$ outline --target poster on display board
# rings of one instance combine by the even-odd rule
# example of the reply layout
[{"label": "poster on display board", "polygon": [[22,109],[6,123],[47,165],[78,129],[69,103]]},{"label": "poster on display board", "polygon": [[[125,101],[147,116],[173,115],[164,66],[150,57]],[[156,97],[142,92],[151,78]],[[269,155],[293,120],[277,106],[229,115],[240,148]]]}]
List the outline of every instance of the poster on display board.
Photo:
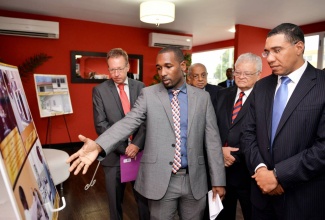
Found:
[{"label": "poster on display board", "polygon": [[60,115],[71,114],[73,113],[70,96],[68,87],[67,76],[65,75],[38,74],[34,74],[35,85],[36,89],[38,104],[39,109],[40,113],[40,117],[48,117]]},{"label": "poster on display board", "polygon": [[1,198],[1,202],[0,212],[3,213],[7,212],[9,206],[15,219],[40,219],[44,220],[57,219],[58,213],[52,211],[59,207],[59,197],[54,184],[46,161],[42,149],[32,117],[17,67],[7,65],[0,63],[0,154],[0,175],[1,181],[5,183],[0,185],[0,191],[6,191],[7,196]]}]

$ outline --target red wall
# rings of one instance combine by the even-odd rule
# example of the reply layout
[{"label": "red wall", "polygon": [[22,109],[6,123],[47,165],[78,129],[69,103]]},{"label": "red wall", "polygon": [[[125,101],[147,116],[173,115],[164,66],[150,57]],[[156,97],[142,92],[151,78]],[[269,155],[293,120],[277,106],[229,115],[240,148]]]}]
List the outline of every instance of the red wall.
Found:
[{"label": "red wall", "polygon": [[[245,53],[250,52],[255,54],[261,56],[261,54],[264,49],[265,41],[267,34],[269,31],[269,29],[267,29],[255,27],[244,25],[238,24],[237,26],[236,24],[235,43],[235,48],[234,53],[235,61],[239,55]],[[266,59],[262,59],[262,70],[261,77],[263,77],[270,74],[271,70],[268,65]]]},{"label": "red wall", "polygon": [[203,45],[196,46],[192,48],[192,52],[199,52],[212,50],[222,48],[233,47],[235,42],[234,39],[230,39],[232,40],[229,40],[217,42],[212,43]]},{"label": "red wall", "polygon": [[[92,88],[97,85],[89,83],[85,84],[75,83],[70,83],[70,51],[74,50],[79,51],[106,52],[112,48],[121,47],[130,54],[142,54],[144,59],[143,74],[143,80],[146,85],[150,85],[156,70],[155,66],[156,56],[160,48],[154,48],[148,47],[148,36],[153,30],[113,25],[91,22],[53,17],[20,13],[4,11],[0,10],[2,16],[53,21],[59,22],[60,26],[60,35],[59,39],[47,39],[0,35],[0,58],[5,63],[17,66],[30,57],[41,52],[53,57],[37,69],[35,73],[50,74],[64,74],[68,76],[70,94],[73,110],[73,114],[65,116],[72,142],[78,142],[77,134],[82,134],[93,139],[97,137],[93,123],[92,98]],[[39,113],[33,76],[32,75],[27,79],[23,79],[24,88],[38,133],[42,144],[47,144],[64,143],[70,142],[69,136],[66,128],[63,116],[56,116],[51,118],[51,125],[49,131],[49,136],[46,143],[45,142],[46,138],[47,126],[49,122],[49,118],[40,118]]]}]

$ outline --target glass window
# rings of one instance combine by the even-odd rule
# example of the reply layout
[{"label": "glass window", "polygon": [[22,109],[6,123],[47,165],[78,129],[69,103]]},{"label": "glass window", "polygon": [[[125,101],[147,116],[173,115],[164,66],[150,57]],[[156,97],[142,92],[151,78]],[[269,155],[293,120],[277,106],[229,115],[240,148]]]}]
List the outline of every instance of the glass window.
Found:
[{"label": "glass window", "polygon": [[309,36],[305,36],[305,47],[304,58],[311,64],[315,67],[317,67],[318,61],[319,40],[319,35],[313,35]]},{"label": "glass window", "polygon": [[207,78],[208,83],[216,85],[221,82],[225,80],[226,80],[226,69],[228,68],[232,68],[233,66],[234,60],[233,62],[234,54],[234,48],[229,48],[225,49],[222,49],[204,52],[193,53],[192,56],[192,64],[197,63],[201,63],[205,65],[207,69],[208,75],[208,80]]}]

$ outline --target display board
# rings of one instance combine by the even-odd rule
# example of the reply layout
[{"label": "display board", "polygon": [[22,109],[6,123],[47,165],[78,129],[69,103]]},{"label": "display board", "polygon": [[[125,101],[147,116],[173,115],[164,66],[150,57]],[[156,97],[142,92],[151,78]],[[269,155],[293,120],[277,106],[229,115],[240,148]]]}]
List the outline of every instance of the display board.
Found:
[{"label": "display board", "polygon": [[42,149],[29,107],[17,67],[7,65],[0,63],[0,159],[0,184],[0,192],[6,192],[3,197],[1,193],[1,200],[0,213],[5,213],[10,216],[6,219],[40,219],[44,220],[51,219],[57,219],[58,213],[52,211],[59,207],[59,197],[54,184],[45,158]]},{"label": "display board", "polygon": [[34,74],[35,85],[36,89],[38,104],[39,109],[40,113],[40,117],[49,117],[59,115],[69,114],[73,113],[70,96],[68,87],[67,76],[65,75],[36,74]]}]

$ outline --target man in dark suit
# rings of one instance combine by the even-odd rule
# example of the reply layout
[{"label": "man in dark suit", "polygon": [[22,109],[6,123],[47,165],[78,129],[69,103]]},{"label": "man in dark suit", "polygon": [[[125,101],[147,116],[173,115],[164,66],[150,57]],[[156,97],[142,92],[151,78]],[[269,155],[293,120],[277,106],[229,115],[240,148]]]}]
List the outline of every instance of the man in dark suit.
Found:
[{"label": "man in dark suit", "polygon": [[233,86],[234,86],[235,82],[234,81],[233,74],[233,70],[232,68],[228,68],[226,71],[226,74],[227,80],[224,81],[218,84],[220,86],[226,88]]},{"label": "man in dark suit", "polygon": [[252,213],[253,219],[282,220],[293,220],[325,219],[325,118],[325,75],[323,71],[316,69],[302,58],[305,48],[303,31],[296,25],[285,23],[276,27],[268,33],[263,54],[272,70],[272,74],[258,81],[253,89],[251,104],[244,125],[241,143],[246,159],[247,165],[252,176],[252,185],[251,192],[253,209]]},{"label": "man in dark suit", "polygon": [[220,89],[222,89],[222,87],[220,86],[218,86],[207,83],[207,77],[208,75],[206,67],[203,64],[199,63],[195,63],[197,64],[193,64],[189,67],[188,72],[189,84],[195,87],[202,89],[206,91],[210,94],[211,100],[214,106],[215,107],[217,99],[217,94]]},{"label": "man in dark suit", "polygon": [[[109,71],[110,79],[93,88],[93,110],[94,122],[97,134],[100,135],[115,123],[124,117],[126,112],[125,112],[120,88],[121,84],[124,88],[124,94],[126,94],[126,100],[129,108],[133,106],[142,88],[144,88],[144,83],[128,78],[127,75],[129,68],[128,56],[126,52],[120,48],[116,48],[109,51],[107,55],[107,60]],[[116,150],[107,155],[105,159],[101,161],[105,175],[105,184],[109,202],[110,214],[110,220],[118,220],[123,219],[122,205],[125,187],[125,183],[121,183],[120,166],[120,156],[125,154],[133,158],[144,145],[145,133],[143,126],[138,132],[133,135],[132,143],[131,141],[129,145],[129,140],[119,142],[118,146]],[[140,219],[149,219],[149,211],[145,199],[135,191],[134,192],[135,198],[137,202]]]},{"label": "man in dark suit", "polygon": [[224,208],[216,219],[221,220],[235,220],[236,216],[237,200],[239,200],[243,214],[245,220],[251,219],[250,183],[251,178],[245,163],[245,159],[240,146],[240,136],[242,124],[250,104],[250,94],[253,89],[253,87],[259,78],[262,70],[262,61],[260,57],[251,53],[246,53],[239,56],[235,64],[234,78],[237,86],[230,87],[219,91],[216,110],[218,126],[223,147],[224,162],[226,167],[226,186],[227,196],[223,202]]},{"label": "man in dark suit", "polygon": [[82,168],[85,174],[90,164],[97,159],[101,159],[116,148],[116,143],[128,137],[142,122],[146,120],[146,137],[144,151],[135,185],[136,190],[148,199],[151,220],[162,219],[173,219],[177,211],[181,219],[202,219],[208,189],[205,160],[203,153],[206,149],[213,195],[216,200],[217,193],[222,200],[224,195],[225,173],[220,138],[215,115],[210,96],[204,91],[186,84],[183,72],[186,67],[182,51],[176,47],[166,47],[158,53],[156,61],[156,70],[163,82],[143,89],[131,111],[121,120],[115,124],[94,141],[81,135],[78,136],[84,143],[83,147],[66,161],[73,161],[69,171],[75,170],[74,174],[78,174]]}]

